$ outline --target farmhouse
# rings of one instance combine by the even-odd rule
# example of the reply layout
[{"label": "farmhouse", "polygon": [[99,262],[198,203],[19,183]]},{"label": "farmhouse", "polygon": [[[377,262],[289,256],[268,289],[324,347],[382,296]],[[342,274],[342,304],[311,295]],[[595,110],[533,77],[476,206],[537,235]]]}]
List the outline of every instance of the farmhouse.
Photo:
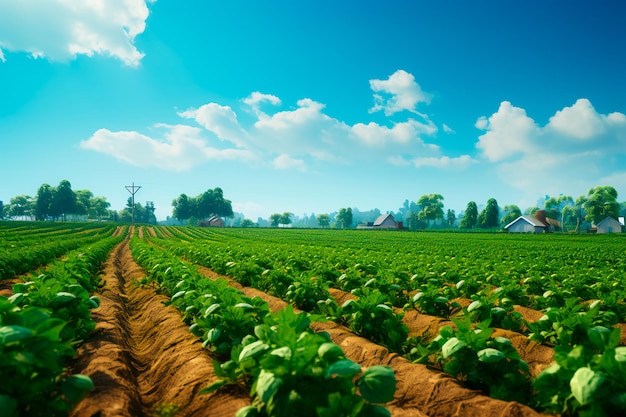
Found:
[{"label": "farmhouse", "polygon": [[210,218],[210,219],[199,222],[199,226],[204,227],[224,227],[225,225],[224,221],[219,217],[218,216],[214,216]]},{"label": "farmhouse", "polygon": [[368,222],[367,225],[358,225],[356,229],[403,229],[403,222],[396,222],[394,216],[391,214],[385,214],[380,216],[373,222]]},{"label": "farmhouse", "polygon": [[504,229],[511,233],[539,233],[550,232],[561,228],[560,222],[553,219],[547,218],[545,210],[538,210],[534,216],[522,215],[504,227]]},{"label": "farmhouse", "polygon": [[609,216],[599,222],[596,226],[596,233],[621,233],[624,225],[617,220]]}]

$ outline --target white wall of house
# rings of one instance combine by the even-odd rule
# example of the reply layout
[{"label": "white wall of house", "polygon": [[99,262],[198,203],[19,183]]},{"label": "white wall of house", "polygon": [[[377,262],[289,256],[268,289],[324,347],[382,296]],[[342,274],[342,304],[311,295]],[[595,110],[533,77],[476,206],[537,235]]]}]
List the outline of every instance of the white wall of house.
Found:
[{"label": "white wall of house", "polygon": [[511,233],[539,233],[543,232],[543,229],[535,226],[531,224],[520,218],[520,219],[509,227],[508,230]]},{"label": "white wall of house", "polygon": [[607,218],[597,224],[597,233],[618,233],[622,232],[622,225],[616,220],[612,218]]}]

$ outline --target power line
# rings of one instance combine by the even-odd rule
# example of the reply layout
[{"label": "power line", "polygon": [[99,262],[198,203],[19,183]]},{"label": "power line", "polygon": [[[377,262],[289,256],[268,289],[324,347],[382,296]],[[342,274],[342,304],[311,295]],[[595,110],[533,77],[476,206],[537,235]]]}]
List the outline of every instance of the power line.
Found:
[{"label": "power line", "polygon": [[131,195],[132,197],[132,223],[130,224],[134,225],[134,219],[135,205],[135,201],[134,197],[137,192],[141,189],[141,186],[135,186],[134,181],[131,186],[125,186],[125,187]]}]

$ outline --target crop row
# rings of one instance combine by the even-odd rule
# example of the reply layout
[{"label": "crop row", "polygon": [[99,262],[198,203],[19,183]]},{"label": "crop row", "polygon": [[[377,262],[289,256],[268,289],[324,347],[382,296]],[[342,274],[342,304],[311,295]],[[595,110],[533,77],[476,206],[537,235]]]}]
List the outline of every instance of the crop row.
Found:
[{"label": "crop row", "polygon": [[[609,330],[616,321],[615,313],[600,310],[600,302],[583,308],[568,297],[563,307],[550,307],[544,319],[531,326],[533,340],[550,342],[558,344],[556,363],[534,381],[536,392],[530,400],[530,381],[528,377],[528,368],[505,339],[489,337],[493,331],[489,326],[494,319],[514,319],[512,301],[504,296],[495,303],[484,298],[475,301],[462,311],[467,320],[455,319],[456,329],[444,328],[439,337],[425,346],[413,346],[410,354],[422,360],[428,356],[442,368],[496,397],[532,403],[539,408],[551,411],[566,409],[591,409],[603,403],[610,411],[625,406],[619,401],[620,388],[625,380],[611,369],[623,369],[622,358],[624,348],[619,347],[619,329]],[[185,234],[177,235],[193,241],[193,245],[174,242],[170,240],[157,242],[180,255],[234,278],[244,285],[253,285],[303,307],[302,299],[322,308],[321,312],[328,314],[329,301],[323,288],[327,285],[334,285],[331,275],[319,280],[320,275],[299,267],[306,256],[291,256],[299,247],[292,247],[291,252],[274,250],[273,245],[264,241],[262,245],[239,238],[236,243],[227,244],[214,240],[203,243],[194,231],[195,238]],[[352,291],[360,297],[338,309],[334,307],[331,314],[344,319],[354,330],[371,339],[386,337],[382,342],[395,351],[409,348],[412,342],[405,339],[406,333],[399,321],[401,314],[392,314],[390,306],[407,295],[397,283],[387,282],[384,287],[373,285],[380,278],[374,274],[353,273],[350,280]],[[575,387],[589,388],[593,383],[585,379],[580,381],[581,369],[590,370],[597,377],[602,376],[602,393],[585,397],[577,394]],[[585,350],[585,359],[574,364],[562,361],[561,355]],[[428,297],[419,291],[412,300],[416,304]],[[558,374],[558,380],[546,384],[548,374]],[[459,290],[465,284],[460,281],[454,287]],[[337,280],[346,279],[345,269]],[[478,329],[481,337],[475,331],[469,332],[469,328]],[[549,298],[550,294],[545,291],[542,297]],[[310,257],[319,260],[314,252]],[[357,264],[358,273],[364,270]],[[490,293],[498,295],[501,290]],[[472,321],[480,323],[471,326]]]},{"label": "crop row", "polygon": [[85,229],[77,227],[77,232],[64,234],[47,235],[29,234],[27,239],[18,239],[20,233],[14,233],[11,240],[8,236],[3,237],[0,249],[0,279],[7,278],[27,272],[82,246],[97,242],[108,236],[112,236],[115,226],[100,226]]},{"label": "crop row", "polygon": [[220,380],[202,391],[208,393],[230,383],[248,388],[252,398],[252,405],[239,411],[238,416],[266,415],[271,416],[296,415],[309,416],[361,416],[390,415],[383,404],[392,400],[395,389],[395,376],[389,367],[373,366],[362,371],[361,366],[347,359],[340,347],[330,341],[328,335],[313,332],[309,326],[312,318],[306,313],[296,314],[291,307],[272,314],[265,301],[257,297],[250,298],[230,286],[223,280],[212,281],[199,274],[192,265],[186,264],[166,251],[139,239],[133,239],[130,244],[134,259],[149,273],[144,283],[155,282],[171,297],[171,303],[180,309],[192,332],[203,340],[203,344],[221,363],[217,362],[215,368]]},{"label": "crop row", "polygon": [[0,389],[0,408],[3,416],[63,416],[94,386],[89,378],[81,374],[69,375],[66,366],[67,361],[75,355],[75,348],[86,339],[95,327],[90,310],[99,306],[99,298],[91,295],[100,285],[98,275],[101,263],[106,259],[113,246],[119,243],[125,236],[101,238],[90,246],[69,253],[61,260],[51,263],[42,274],[27,277],[28,281],[14,284],[14,293],[10,298],[0,297],[0,380],[4,381]]}]

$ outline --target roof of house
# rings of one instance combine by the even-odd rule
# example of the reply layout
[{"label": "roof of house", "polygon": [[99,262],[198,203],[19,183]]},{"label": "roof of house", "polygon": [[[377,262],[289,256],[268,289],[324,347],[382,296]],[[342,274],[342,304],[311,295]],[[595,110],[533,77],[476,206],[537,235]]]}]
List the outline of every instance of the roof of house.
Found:
[{"label": "roof of house", "polygon": [[381,215],[374,221],[373,226],[379,226],[385,222],[388,218],[392,218],[390,219],[395,222],[395,220],[392,214],[385,214]]},{"label": "roof of house", "polygon": [[600,221],[597,225],[597,226],[601,226],[607,223],[616,223],[621,225],[621,223],[617,220],[610,216],[607,216],[607,217]]},{"label": "roof of house", "polygon": [[541,221],[532,216],[523,215],[514,220],[505,226],[504,228],[507,229],[514,224],[521,220],[525,221],[535,227],[542,227],[544,228],[548,226]]}]

